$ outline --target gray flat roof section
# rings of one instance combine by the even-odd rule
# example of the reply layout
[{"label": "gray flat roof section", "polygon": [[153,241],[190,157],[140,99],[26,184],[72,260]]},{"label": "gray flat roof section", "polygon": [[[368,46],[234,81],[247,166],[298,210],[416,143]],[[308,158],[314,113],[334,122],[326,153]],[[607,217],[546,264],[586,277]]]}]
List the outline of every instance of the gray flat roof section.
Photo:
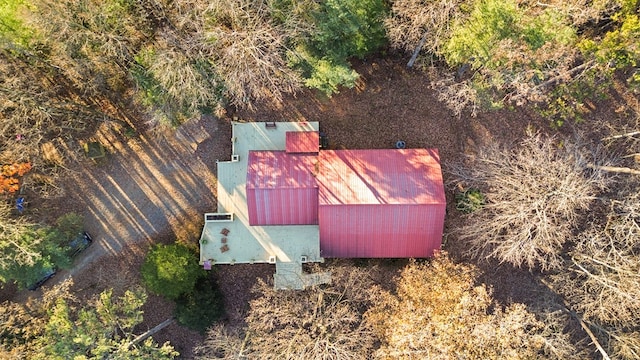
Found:
[{"label": "gray flat roof section", "polygon": [[[211,264],[260,263],[291,263],[300,267],[299,271],[290,271],[274,276],[276,288],[302,288],[314,282],[309,274],[302,274],[300,263],[307,262],[321,262],[318,225],[256,226],[250,226],[247,203],[246,192],[247,163],[249,150],[284,150],[286,146],[286,131],[318,131],[318,122],[278,122],[274,123],[256,122],[246,123],[232,122],[232,161],[218,162],[218,213],[231,213],[230,220],[217,220],[207,221],[211,214],[205,214],[205,223],[200,242],[200,264],[207,262]],[[293,276],[285,276],[290,272]]]}]

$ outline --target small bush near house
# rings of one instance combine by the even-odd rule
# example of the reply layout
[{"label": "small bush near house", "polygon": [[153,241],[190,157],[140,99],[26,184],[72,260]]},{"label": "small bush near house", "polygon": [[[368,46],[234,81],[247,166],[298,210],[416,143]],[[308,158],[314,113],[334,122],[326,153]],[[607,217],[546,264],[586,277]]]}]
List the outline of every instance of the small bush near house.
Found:
[{"label": "small bush near house", "polygon": [[223,308],[222,295],[217,288],[214,282],[207,278],[199,278],[192,293],[184,294],[176,300],[176,305],[175,316],[179,324],[183,325],[191,329],[196,330],[202,333],[223,315]]},{"label": "small bush near house", "polygon": [[185,246],[180,244],[174,244],[168,245],[158,244],[153,247],[147,255],[141,269],[143,283],[153,292],[173,300],[177,299],[184,294],[189,294],[193,291],[199,279],[203,278],[206,274],[202,268],[198,265],[196,255],[189,249]]},{"label": "small bush near house", "polygon": [[480,190],[475,188],[471,188],[461,192],[457,193],[455,197],[456,203],[456,209],[464,213],[470,213],[475,211],[481,209],[485,202],[484,196]]}]

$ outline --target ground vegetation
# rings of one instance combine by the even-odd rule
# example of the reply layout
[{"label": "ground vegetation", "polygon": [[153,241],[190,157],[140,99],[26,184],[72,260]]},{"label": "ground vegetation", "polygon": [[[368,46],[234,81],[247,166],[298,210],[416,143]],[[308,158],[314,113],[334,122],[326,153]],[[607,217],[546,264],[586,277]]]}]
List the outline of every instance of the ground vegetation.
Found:
[{"label": "ground vegetation", "polygon": [[493,300],[491,289],[484,284],[478,284],[478,269],[467,264],[455,264],[444,252],[427,263],[412,262],[403,269],[394,292],[383,291],[379,299],[366,314],[382,342],[374,357],[382,359],[413,359],[417,358],[444,359],[456,358],[460,359],[493,358],[516,359],[541,358],[554,359],[581,359],[584,355],[577,352],[570,340],[570,335],[562,331],[563,314],[559,311],[549,313],[544,311],[532,312],[524,304],[514,303],[504,307]]},{"label": "ground vegetation", "polygon": [[[257,296],[251,303],[246,319],[247,325],[242,329],[228,329],[221,326],[214,326],[209,332],[205,341],[198,351],[200,360],[218,356],[229,359],[241,356],[269,359],[296,359],[300,358],[313,359],[367,359],[373,348],[376,340],[371,327],[363,318],[363,310],[367,308],[372,301],[370,289],[372,281],[366,270],[343,265],[333,266],[333,285],[312,287],[302,291],[275,291],[271,285],[260,280],[254,290]],[[280,306],[272,306],[275,302]]]}]

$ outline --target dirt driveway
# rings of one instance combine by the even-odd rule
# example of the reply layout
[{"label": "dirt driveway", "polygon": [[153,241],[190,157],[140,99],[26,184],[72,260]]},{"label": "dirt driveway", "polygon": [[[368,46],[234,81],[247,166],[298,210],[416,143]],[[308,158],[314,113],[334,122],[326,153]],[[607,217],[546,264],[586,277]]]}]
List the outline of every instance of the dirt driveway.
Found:
[{"label": "dirt driveway", "polygon": [[87,166],[66,184],[68,191],[67,201],[78,205],[85,218],[85,226],[88,232],[93,235],[94,243],[79,259],[71,271],[63,273],[59,278],[64,278],[82,271],[95,260],[107,255],[120,253],[125,246],[156,242],[160,239],[176,239],[197,242],[203,213],[213,211],[215,207],[215,162],[218,157],[223,161],[226,151],[219,138],[230,138],[230,125],[212,117],[204,117],[184,123],[176,132],[152,136],[146,135],[126,135],[118,124],[104,123],[94,137],[106,147],[107,157]]}]

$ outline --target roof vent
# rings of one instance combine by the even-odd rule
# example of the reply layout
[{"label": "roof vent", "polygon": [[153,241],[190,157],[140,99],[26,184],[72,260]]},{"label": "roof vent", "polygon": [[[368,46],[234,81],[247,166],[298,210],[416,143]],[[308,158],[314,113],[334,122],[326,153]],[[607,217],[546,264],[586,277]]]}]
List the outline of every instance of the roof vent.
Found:
[{"label": "roof vent", "polygon": [[268,263],[273,264],[277,263],[276,262],[276,256],[269,256]]}]

